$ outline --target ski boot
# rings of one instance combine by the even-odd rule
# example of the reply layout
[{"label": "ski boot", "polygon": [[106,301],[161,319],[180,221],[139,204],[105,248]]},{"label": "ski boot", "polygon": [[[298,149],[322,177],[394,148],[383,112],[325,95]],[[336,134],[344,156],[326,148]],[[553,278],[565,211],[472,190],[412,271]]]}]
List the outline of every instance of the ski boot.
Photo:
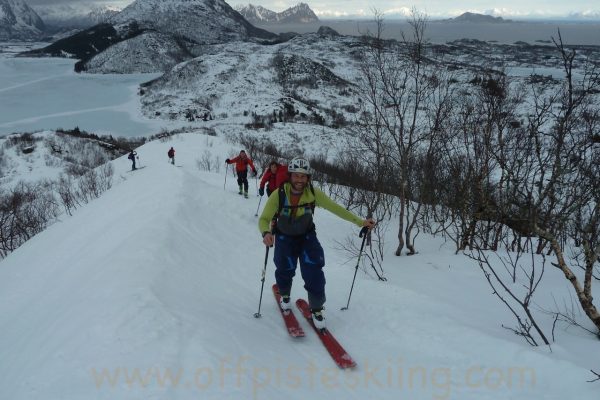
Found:
[{"label": "ski boot", "polygon": [[291,309],[290,295],[281,295],[280,302],[280,306],[283,311],[286,311]]},{"label": "ski boot", "polygon": [[315,326],[318,330],[322,330],[326,329],[326,325],[323,313],[323,308],[320,308],[316,309],[311,309],[312,319]]}]

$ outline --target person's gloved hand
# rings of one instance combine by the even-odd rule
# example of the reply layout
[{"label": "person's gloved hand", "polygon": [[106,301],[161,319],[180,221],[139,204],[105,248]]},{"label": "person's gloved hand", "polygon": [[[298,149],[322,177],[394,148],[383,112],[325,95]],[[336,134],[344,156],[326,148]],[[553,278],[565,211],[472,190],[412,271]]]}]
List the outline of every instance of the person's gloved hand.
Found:
[{"label": "person's gloved hand", "polygon": [[257,176],[257,172],[255,169],[253,172],[253,175],[251,176],[256,177]]},{"label": "person's gloved hand", "polygon": [[225,160],[226,164],[230,164],[230,159],[228,158]]},{"label": "person's gloved hand", "polygon": [[259,195],[262,196],[264,195],[264,188],[260,187],[262,188],[259,188]]}]

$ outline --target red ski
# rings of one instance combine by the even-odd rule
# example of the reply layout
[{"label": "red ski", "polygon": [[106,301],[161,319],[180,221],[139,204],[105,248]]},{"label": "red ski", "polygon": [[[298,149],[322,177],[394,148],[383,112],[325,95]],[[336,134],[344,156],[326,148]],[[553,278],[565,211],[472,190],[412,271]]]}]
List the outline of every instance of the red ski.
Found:
[{"label": "red ski", "polygon": [[305,336],[304,332],[294,314],[291,309],[285,311],[281,309],[280,302],[281,297],[278,288],[275,283],[272,287],[273,293],[286,326],[289,334],[293,337],[303,337]]},{"label": "red ski", "polygon": [[337,365],[342,369],[355,367],[356,363],[352,358],[333,336],[327,328],[320,330],[316,328],[313,322],[312,317],[308,303],[304,299],[299,299],[295,302],[297,306],[318,335],[323,344]]}]

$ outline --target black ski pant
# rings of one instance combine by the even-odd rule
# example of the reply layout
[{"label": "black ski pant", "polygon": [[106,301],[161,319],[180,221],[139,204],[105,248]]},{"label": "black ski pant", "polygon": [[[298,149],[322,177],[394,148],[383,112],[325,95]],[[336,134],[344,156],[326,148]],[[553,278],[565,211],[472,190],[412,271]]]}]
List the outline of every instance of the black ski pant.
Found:
[{"label": "black ski pant", "polygon": [[248,172],[247,169],[242,171],[237,171],[237,182],[240,188],[243,184],[244,192],[248,193],[248,188],[249,186],[247,176]]}]

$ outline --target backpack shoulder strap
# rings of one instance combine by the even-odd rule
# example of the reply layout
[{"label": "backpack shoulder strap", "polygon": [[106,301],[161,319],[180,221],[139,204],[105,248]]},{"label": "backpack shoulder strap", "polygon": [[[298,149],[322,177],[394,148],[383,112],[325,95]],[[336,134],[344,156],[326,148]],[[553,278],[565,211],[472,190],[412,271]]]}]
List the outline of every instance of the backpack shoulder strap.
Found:
[{"label": "backpack shoulder strap", "polygon": [[316,203],[316,196],[314,188],[312,182],[309,181],[309,187],[312,193],[315,200],[310,204],[311,208],[311,210],[313,214],[314,215]]},{"label": "backpack shoulder strap", "polygon": [[[277,212],[274,217],[275,219],[279,216],[285,205],[286,194],[285,191],[285,185],[287,182],[283,184],[278,188],[278,193],[279,201],[278,208]],[[312,182],[309,182],[309,187],[316,201],[316,197],[314,189]],[[312,212],[314,215],[315,207],[315,201],[309,203]]]},{"label": "backpack shoulder strap", "polygon": [[277,218],[280,214],[283,209],[285,201],[286,196],[284,187],[285,183],[281,185],[280,185],[278,189],[278,197],[279,201],[278,206],[278,210],[276,214],[275,213],[275,218]]}]

